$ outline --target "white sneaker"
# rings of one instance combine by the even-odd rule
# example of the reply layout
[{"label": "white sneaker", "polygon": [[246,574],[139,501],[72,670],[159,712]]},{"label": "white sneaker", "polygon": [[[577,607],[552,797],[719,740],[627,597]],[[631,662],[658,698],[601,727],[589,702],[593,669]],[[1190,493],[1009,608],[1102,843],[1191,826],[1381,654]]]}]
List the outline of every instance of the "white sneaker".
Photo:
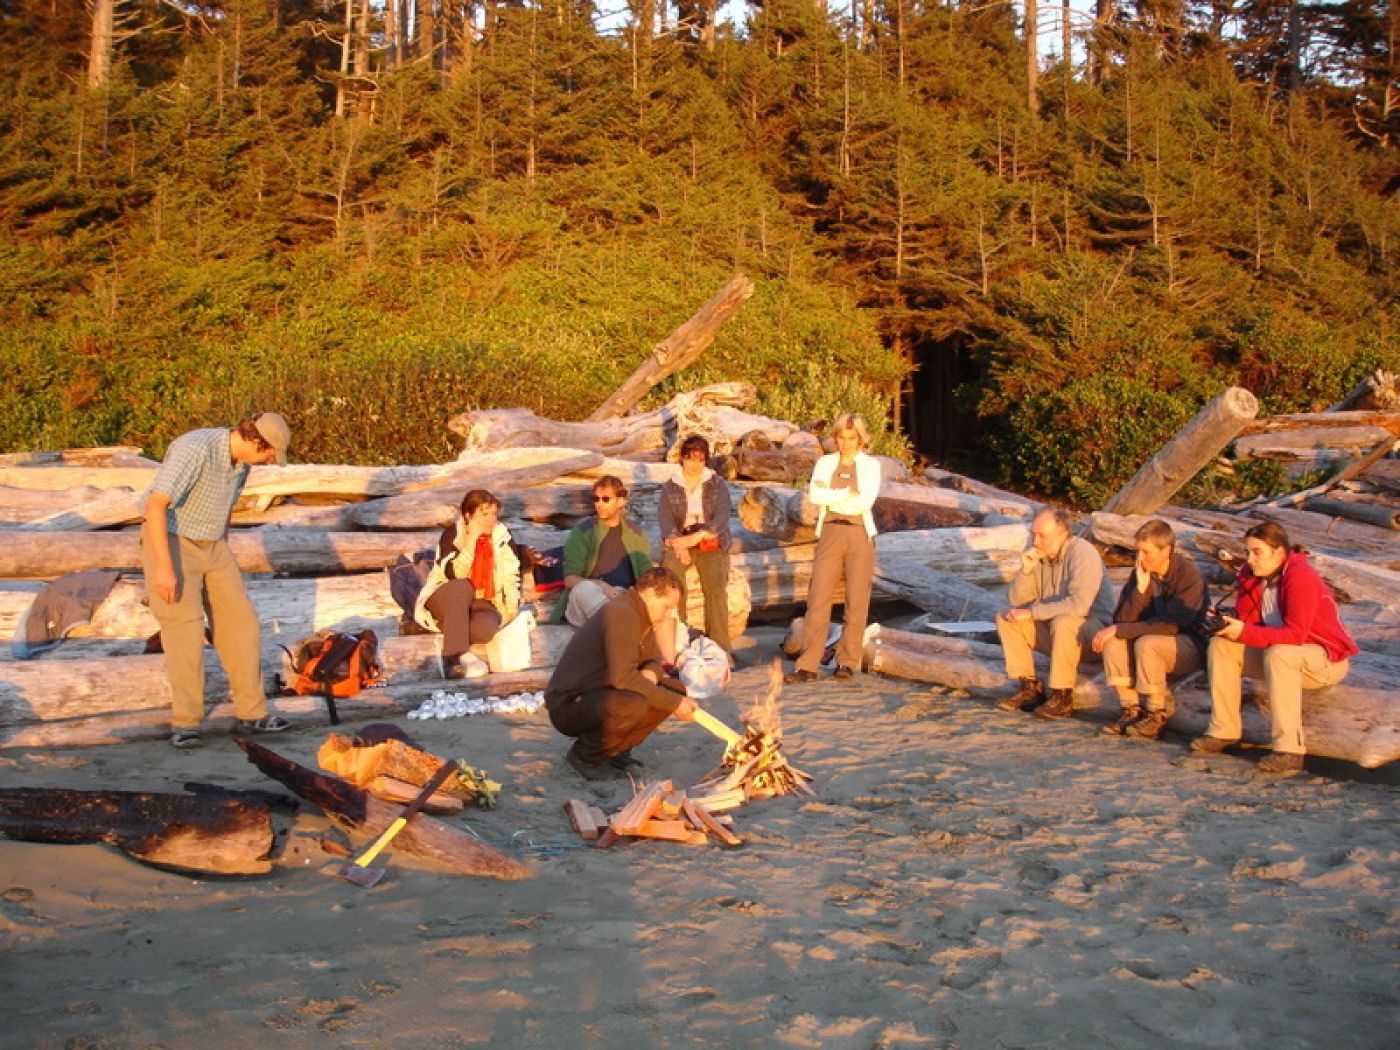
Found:
[{"label": "white sneaker", "polygon": [[489,666],[482,660],[473,654],[468,653],[463,655],[460,660],[465,678],[472,679],[484,677],[489,673]]}]

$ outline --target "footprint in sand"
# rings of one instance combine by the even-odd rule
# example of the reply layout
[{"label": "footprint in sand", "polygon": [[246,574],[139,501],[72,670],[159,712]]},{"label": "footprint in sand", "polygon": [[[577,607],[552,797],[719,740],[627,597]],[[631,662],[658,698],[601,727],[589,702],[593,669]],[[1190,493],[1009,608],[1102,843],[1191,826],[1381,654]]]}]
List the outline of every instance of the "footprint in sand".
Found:
[{"label": "footprint in sand", "polygon": [[1018,873],[1018,880],[1023,887],[1044,888],[1050,886],[1061,878],[1061,873],[1058,869],[1039,861],[1033,861],[1022,866]]}]

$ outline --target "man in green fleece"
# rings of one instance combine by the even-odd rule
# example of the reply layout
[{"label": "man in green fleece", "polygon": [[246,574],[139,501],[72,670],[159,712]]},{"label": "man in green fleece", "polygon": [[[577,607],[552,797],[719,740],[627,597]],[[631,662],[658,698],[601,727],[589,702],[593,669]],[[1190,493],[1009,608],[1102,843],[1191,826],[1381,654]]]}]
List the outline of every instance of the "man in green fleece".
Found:
[{"label": "man in green fleece", "polygon": [[595,481],[591,492],[596,516],[586,519],[572,530],[565,544],[562,557],[565,593],[556,604],[550,620],[554,623],[565,621],[576,627],[582,626],[602,605],[634,584],[653,565],[649,539],[627,521],[627,488],[617,476],[605,475]]}]

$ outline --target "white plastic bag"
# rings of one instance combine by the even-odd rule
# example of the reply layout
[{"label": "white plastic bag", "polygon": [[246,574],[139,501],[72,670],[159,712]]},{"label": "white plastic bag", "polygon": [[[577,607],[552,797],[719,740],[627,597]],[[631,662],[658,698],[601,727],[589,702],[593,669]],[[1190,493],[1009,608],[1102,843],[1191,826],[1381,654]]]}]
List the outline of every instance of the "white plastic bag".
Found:
[{"label": "white plastic bag", "polygon": [[508,672],[522,670],[530,666],[532,658],[531,634],[536,624],[534,612],[522,609],[514,618],[500,628],[496,634],[485,646],[487,661],[492,672]]},{"label": "white plastic bag", "polygon": [[697,700],[707,700],[723,693],[730,677],[729,655],[716,643],[706,636],[697,634],[678,655],[677,662],[680,679],[686,688],[688,695]]}]

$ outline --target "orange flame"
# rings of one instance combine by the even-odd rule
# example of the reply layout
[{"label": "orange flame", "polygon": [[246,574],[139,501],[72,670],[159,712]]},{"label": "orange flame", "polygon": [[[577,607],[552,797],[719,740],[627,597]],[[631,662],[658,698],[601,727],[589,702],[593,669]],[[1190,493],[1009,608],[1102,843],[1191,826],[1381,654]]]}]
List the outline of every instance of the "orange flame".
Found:
[{"label": "orange flame", "polygon": [[781,660],[774,659],[771,666],[766,690],[755,697],[747,710],[742,717],[746,727],[779,736],[781,728],[778,700],[782,687],[782,677]]}]

